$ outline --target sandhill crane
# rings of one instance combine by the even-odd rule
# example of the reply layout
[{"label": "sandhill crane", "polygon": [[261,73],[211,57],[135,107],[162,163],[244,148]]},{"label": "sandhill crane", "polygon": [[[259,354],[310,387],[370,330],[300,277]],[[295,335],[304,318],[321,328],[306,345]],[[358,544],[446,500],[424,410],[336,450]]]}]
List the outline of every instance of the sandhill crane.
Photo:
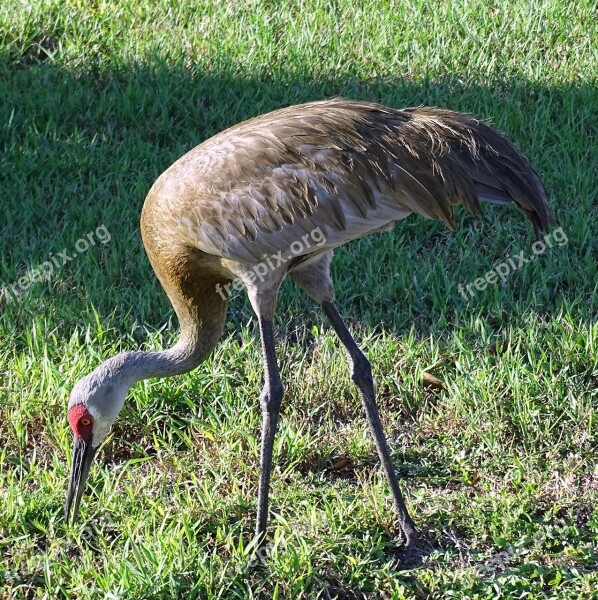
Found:
[{"label": "sandhill crane", "polygon": [[401,494],[376,404],[370,364],[357,345],[334,305],[335,295],[329,269],[335,247],[375,231],[385,230],[412,213],[441,220],[454,231],[453,205],[459,204],[478,215],[480,199],[500,204],[514,202],[531,220],[537,235],[555,221],[547,205],[543,185],[532,167],[511,143],[493,129],[465,114],[430,108],[394,109],[372,103],[335,99],[284,108],[237,125],[212,137],[180,158],[157,179],[146,198],[141,217],[142,238],[151,264],[174,308],[180,324],[180,339],[172,348],[158,352],[128,351],[109,359],[74,385],[68,405],[68,420],[74,434],[73,461],[64,516],[67,520],[72,507],[75,520],[94,454],[107,435],[124,402],[130,386],[145,378],[180,374],[192,370],[213,351],[223,332],[231,283],[244,285],[258,320],[265,365],[265,382],[259,400],[263,416],[256,531],[257,542],[263,543],[268,519],[268,500],[273,444],[283,392],[275,351],[273,328],[275,304],[281,283],[287,274],[324,310],[347,353],[353,379],[364,406],[379,457],[384,468],[406,547],[415,538],[415,527]]}]

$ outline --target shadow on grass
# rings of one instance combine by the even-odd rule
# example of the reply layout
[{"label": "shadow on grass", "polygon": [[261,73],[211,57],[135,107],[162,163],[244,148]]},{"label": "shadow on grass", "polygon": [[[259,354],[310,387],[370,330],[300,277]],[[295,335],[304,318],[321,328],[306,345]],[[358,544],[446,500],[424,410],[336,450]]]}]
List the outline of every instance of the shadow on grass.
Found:
[{"label": "shadow on grass", "polygon": [[[569,236],[568,250],[549,257],[549,277],[533,263],[512,274],[506,288],[497,287],[465,301],[456,288],[458,283],[468,284],[513,250],[532,246],[528,225],[515,209],[488,209],[497,225],[476,224],[462,213],[463,229],[453,237],[440,224],[413,217],[399,224],[387,238],[372,236],[339,250],[334,269],[342,312],[370,325],[383,322],[398,330],[413,326],[425,338],[433,324],[441,327],[459,318],[492,311],[492,321],[506,324],[516,308],[550,314],[573,302],[596,268],[588,253],[588,221],[579,214],[590,211],[595,173],[581,173],[577,165],[598,163],[598,151],[592,141],[592,107],[598,104],[596,89],[588,85],[553,87],[517,80],[496,82],[486,87],[457,81],[360,80],[348,73],[332,74],[328,79],[315,81],[290,72],[281,80],[245,77],[232,71],[204,72],[158,61],[150,65],[134,64],[111,70],[92,66],[77,74],[41,60],[45,54],[35,53],[22,57],[5,57],[0,72],[7,91],[1,108],[4,190],[11,201],[2,203],[0,215],[4,224],[0,251],[3,283],[14,283],[29,266],[42,263],[50,254],[73,248],[77,239],[103,223],[112,235],[109,244],[87,252],[52,275],[51,280],[33,286],[15,303],[3,298],[4,314],[25,328],[32,315],[46,314],[49,328],[60,323],[71,329],[79,314],[80,324],[88,324],[92,305],[103,318],[114,313],[118,322],[161,328],[170,310],[141,247],[138,220],[144,197],[156,177],[177,158],[204,139],[239,121],[287,105],[339,95],[382,102],[393,106],[434,105],[470,112],[507,132],[532,161],[553,192],[550,204]],[[279,312],[286,323],[293,324],[297,315],[313,308],[287,285],[290,302],[282,299]],[[244,320],[251,314],[244,300],[234,299],[231,311],[233,321]],[[389,273],[390,261],[400,253],[401,277]],[[562,193],[577,195],[575,210],[558,199]],[[463,264],[464,250],[472,251],[477,265]],[[576,307],[582,317],[592,308],[582,304]]]}]

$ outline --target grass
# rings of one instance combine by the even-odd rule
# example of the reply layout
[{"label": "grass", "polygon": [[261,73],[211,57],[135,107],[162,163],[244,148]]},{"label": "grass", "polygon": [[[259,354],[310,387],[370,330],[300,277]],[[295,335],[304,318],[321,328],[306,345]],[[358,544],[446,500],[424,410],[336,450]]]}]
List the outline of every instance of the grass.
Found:
[{"label": "grass", "polygon": [[[594,2],[372,2],[157,2],[71,0],[7,1],[0,8],[0,440],[0,598],[593,598],[598,584],[597,357],[598,85],[597,15]],[[373,363],[382,415],[410,509],[423,533],[417,554],[406,559],[392,540],[397,531],[387,491],[341,349],[319,311],[289,283],[280,298],[277,331],[286,397],[275,449],[270,560],[264,570],[249,569],[257,483],[262,368],[254,318],[242,293],[231,301],[227,333],[213,356],[190,375],[136,385],[93,471],[78,525],[66,525],[61,519],[72,443],[64,408],[73,382],[122,349],[167,347],[176,337],[176,322],[142,249],[138,224],[143,199],[154,179],[182,153],[226,126],[276,107],[336,95],[375,100],[395,106],[427,104],[471,112],[506,132],[530,158],[550,190],[550,203],[568,240],[512,273],[506,281],[464,298],[458,290],[519,251],[532,256],[530,229],[515,209],[489,207],[489,223],[460,214],[461,230],[452,236],[439,224],[412,217],[388,233],[356,241],[338,251],[334,267],[339,307]],[[31,284],[26,274],[66,250],[74,259]],[[111,238],[75,255],[77,243],[103,226]],[[442,385],[424,385],[424,371],[435,375]]]}]

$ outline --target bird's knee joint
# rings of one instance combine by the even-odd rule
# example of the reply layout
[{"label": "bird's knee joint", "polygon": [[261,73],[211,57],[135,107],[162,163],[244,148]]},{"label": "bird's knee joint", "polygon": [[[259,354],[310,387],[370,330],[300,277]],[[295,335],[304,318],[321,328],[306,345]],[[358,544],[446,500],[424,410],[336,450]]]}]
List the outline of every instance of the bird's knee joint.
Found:
[{"label": "bird's knee joint", "polygon": [[260,396],[260,406],[263,412],[277,412],[279,411],[283,396],[283,388],[282,383],[279,381],[274,383],[266,384]]}]

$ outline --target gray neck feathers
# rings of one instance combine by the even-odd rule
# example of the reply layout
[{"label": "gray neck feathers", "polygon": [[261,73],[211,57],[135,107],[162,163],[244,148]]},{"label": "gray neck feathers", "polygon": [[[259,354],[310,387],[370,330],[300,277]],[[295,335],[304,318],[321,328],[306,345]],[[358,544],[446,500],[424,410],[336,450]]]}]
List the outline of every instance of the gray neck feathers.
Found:
[{"label": "gray neck feathers", "polygon": [[181,374],[191,371],[201,363],[209,353],[204,352],[194,344],[182,338],[175,346],[163,351],[133,351],[122,353],[106,361],[102,366],[106,379],[111,378],[125,382],[129,388],[140,380],[156,377],[167,377]]}]

